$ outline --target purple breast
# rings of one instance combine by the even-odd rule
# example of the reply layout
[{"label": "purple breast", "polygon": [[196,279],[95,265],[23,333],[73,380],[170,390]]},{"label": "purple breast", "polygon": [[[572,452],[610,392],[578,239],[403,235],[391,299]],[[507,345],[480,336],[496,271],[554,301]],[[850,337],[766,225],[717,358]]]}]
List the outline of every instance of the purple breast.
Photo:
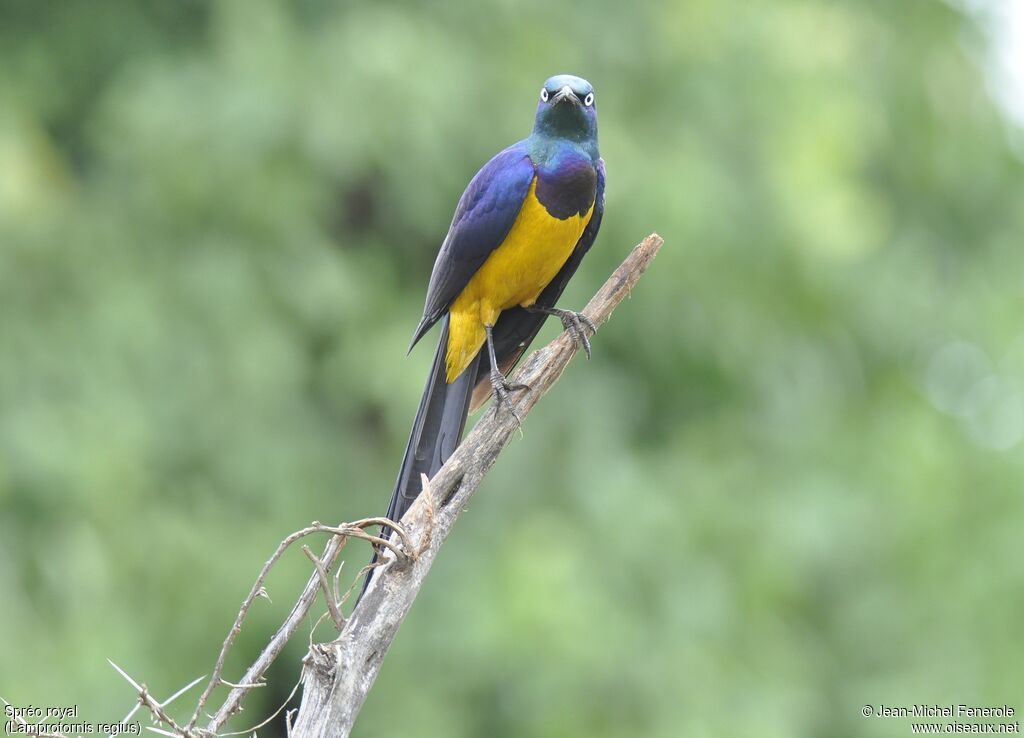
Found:
[{"label": "purple breast", "polygon": [[536,197],[550,215],[561,220],[577,215],[585,215],[593,206],[596,194],[597,174],[595,167],[589,158],[579,157],[564,157],[555,160],[552,166],[538,166],[537,171]]}]

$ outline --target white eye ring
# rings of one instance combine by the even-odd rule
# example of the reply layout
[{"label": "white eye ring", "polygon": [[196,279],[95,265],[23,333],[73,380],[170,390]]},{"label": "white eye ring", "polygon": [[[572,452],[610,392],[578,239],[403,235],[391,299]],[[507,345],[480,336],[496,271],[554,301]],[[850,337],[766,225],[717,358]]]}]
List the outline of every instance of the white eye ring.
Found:
[{"label": "white eye ring", "polygon": [[593,92],[588,93],[584,100],[584,105],[589,107],[589,106],[593,105],[595,98]]},{"label": "white eye ring", "polygon": [[549,98],[549,94],[546,88],[542,88],[540,95],[540,97],[541,101],[546,102],[547,102]]}]

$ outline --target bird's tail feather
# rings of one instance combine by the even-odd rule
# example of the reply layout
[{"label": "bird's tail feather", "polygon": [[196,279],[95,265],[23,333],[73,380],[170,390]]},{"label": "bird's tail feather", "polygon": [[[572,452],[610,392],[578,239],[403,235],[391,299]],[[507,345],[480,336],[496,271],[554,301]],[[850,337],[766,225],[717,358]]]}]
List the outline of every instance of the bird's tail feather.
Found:
[{"label": "bird's tail feather", "polygon": [[[412,428],[387,515],[390,520],[399,521],[421,492],[421,473],[431,478],[455,450],[462,437],[476,380],[480,352],[454,382],[446,383],[446,355],[449,332],[448,315],[441,320],[440,339],[433,363]],[[364,593],[373,575],[372,569],[364,582]]]}]

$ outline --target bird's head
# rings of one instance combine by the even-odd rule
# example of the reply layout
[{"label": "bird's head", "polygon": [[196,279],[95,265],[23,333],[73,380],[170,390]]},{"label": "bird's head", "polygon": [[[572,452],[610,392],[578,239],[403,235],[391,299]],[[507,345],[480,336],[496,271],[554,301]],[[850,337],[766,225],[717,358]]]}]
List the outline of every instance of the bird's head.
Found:
[{"label": "bird's head", "polygon": [[593,87],[587,80],[571,75],[557,75],[548,79],[541,88],[535,120],[534,132],[538,134],[568,138],[579,141],[596,138],[597,130],[596,102]]}]

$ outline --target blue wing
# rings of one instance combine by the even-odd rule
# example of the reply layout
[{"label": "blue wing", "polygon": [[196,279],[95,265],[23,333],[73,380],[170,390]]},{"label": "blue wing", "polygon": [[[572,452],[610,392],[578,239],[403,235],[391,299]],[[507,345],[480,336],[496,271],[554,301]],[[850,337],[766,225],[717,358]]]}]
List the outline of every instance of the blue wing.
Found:
[{"label": "blue wing", "polygon": [[502,244],[512,228],[536,173],[524,140],[505,149],[490,160],[471,180],[460,200],[447,235],[436,259],[430,280],[422,319],[413,336],[413,346],[445,312],[492,252]]},{"label": "blue wing", "polygon": [[[546,315],[528,312],[522,308],[516,307],[502,312],[493,330],[496,356],[501,373],[507,375],[528,347],[544,323]],[[604,207],[605,169],[603,158],[597,161],[597,179],[594,211],[575,248],[566,263],[537,299],[536,305],[553,308],[585,255],[594,243],[602,221]],[[490,396],[491,388],[489,381],[490,362],[485,352],[478,366],[477,375],[477,384],[472,400],[470,412],[474,411]]]}]

